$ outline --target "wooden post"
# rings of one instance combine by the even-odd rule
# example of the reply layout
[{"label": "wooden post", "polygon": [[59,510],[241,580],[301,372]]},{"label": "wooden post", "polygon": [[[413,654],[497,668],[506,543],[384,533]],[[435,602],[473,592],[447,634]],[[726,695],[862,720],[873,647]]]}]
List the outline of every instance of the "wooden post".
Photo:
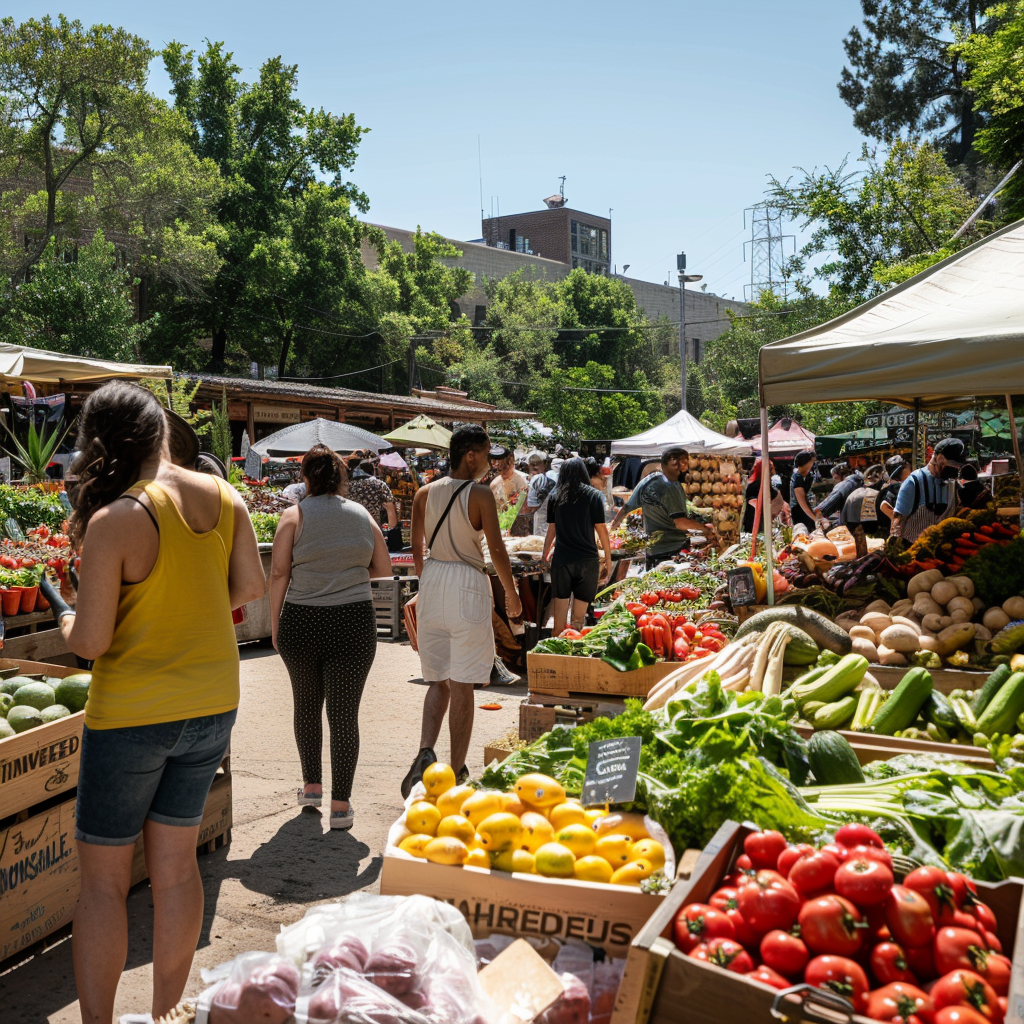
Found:
[{"label": "wooden post", "polygon": [[765,550],[765,572],[767,587],[767,603],[774,606],[775,600],[773,574],[774,570],[772,546],[771,483],[768,416],[767,407],[762,405],[760,412],[761,428],[761,458],[762,462],[760,502],[764,524]]},{"label": "wooden post", "polygon": [[1024,526],[1024,463],[1022,463],[1020,442],[1014,413],[1011,394],[1005,395],[1017,473],[1021,485],[1020,508],[1022,526]]},{"label": "wooden post", "polygon": [[254,404],[251,400],[246,403],[246,420],[250,446],[256,443],[255,430],[255,423]]}]

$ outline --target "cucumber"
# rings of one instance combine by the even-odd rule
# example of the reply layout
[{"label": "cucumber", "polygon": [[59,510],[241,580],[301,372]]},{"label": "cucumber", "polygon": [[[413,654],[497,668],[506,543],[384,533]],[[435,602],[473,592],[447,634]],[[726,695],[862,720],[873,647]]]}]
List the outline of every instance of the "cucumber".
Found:
[{"label": "cucumber", "polygon": [[808,720],[812,720],[815,713],[820,709],[827,706],[824,701],[809,701],[802,707],[802,713],[806,718]]},{"label": "cucumber", "polygon": [[871,721],[869,729],[872,733],[892,736],[896,731],[906,729],[914,722],[925,702],[933,692],[933,681],[929,671],[919,668],[913,668],[908,671],[891,695],[879,709]]},{"label": "cucumber", "polygon": [[837,663],[829,667],[823,674],[804,684],[796,683],[789,693],[800,708],[809,701],[822,701],[829,703],[839,700],[852,693],[862,680],[869,664],[863,656],[855,654],[847,654]]},{"label": "cucumber", "polygon": [[961,723],[949,700],[941,692],[934,690],[921,708],[921,713],[927,724],[933,724],[943,731],[955,733],[959,728]]},{"label": "cucumber", "polygon": [[857,707],[858,698],[852,693],[839,700],[826,704],[814,712],[812,723],[815,729],[832,730],[840,728],[852,719]]},{"label": "cucumber", "polygon": [[972,736],[977,732],[978,726],[976,718],[969,702],[963,698],[951,698],[949,702],[956,715],[957,715],[960,727],[967,733]]},{"label": "cucumber", "polygon": [[787,696],[797,688],[802,687],[822,677],[828,670],[830,666],[816,666],[797,678],[786,691]]},{"label": "cucumber", "polygon": [[849,742],[837,732],[827,730],[813,733],[808,742],[808,761],[816,781],[820,785],[838,785],[863,783],[865,779],[858,760]]},{"label": "cucumber", "polygon": [[1006,682],[1001,686],[984,712],[978,719],[978,731],[990,738],[997,733],[1010,733],[1014,730],[1018,716],[1024,712],[1024,671],[1012,674]]},{"label": "cucumber", "polygon": [[1013,673],[1008,663],[998,666],[987,678],[981,689],[977,693],[972,704],[972,710],[976,716],[982,715],[998,691],[1008,680]]},{"label": "cucumber", "polygon": [[793,605],[782,605],[766,609],[753,615],[740,626],[735,635],[737,640],[750,633],[763,632],[774,622],[782,622],[798,628],[808,635],[819,647],[843,655],[848,654],[852,649],[852,641],[848,633],[829,619],[811,609]]},{"label": "cucumber", "polygon": [[784,665],[797,666],[813,665],[821,652],[817,644],[806,632],[795,626],[790,626],[786,631],[789,638],[785,651],[783,661]]}]

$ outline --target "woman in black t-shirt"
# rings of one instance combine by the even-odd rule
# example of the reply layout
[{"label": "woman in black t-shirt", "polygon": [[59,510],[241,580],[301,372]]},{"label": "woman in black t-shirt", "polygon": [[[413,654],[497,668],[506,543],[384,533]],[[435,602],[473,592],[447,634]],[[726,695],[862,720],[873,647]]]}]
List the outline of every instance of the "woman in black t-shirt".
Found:
[{"label": "woman in black t-shirt", "polygon": [[790,504],[794,526],[800,522],[810,531],[814,530],[818,519],[813,510],[810,503],[811,488],[813,484],[813,468],[816,457],[813,451],[803,451],[796,456],[794,462],[794,470],[791,480],[791,497]]},{"label": "woman in black t-shirt", "polygon": [[[743,532],[752,534],[754,527],[754,519],[756,502],[761,490],[761,475],[763,462],[759,459],[752,468],[745,491],[745,504],[742,527]],[[770,486],[770,506],[772,520],[783,518],[785,503],[777,487]],[[759,530],[763,529],[764,516],[758,524]],[[774,471],[774,465],[770,463],[770,473]]]},{"label": "woman in black t-shirt", "polygon": [[[590,477],[584,460],[578,457],[566,461],[561,468],[558,483],[548,501],[548,525],[544,548],[544,560],[551,556],[551,574],[554,603],[552,636],[557,636],[564,630],[572,601],[571,621],[574,629],[581,630],[586,612],[597,591],[599,580],[610,578],[611,571],[611,550],[603,497],[590,484]],[[598,556],[595,529],[600,538],[603,550],[603,566]]]}]

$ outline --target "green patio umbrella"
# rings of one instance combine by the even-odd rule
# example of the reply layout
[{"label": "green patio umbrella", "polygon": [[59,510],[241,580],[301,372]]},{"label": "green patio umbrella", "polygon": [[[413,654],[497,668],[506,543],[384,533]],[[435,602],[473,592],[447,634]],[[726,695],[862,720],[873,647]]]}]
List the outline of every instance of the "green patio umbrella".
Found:
[{"label": "green patio umbrella", "polygon": [[412,447],[447,452],[450,446],[451,432],[425,415],[420,415],[382,437],[397,447]]}]

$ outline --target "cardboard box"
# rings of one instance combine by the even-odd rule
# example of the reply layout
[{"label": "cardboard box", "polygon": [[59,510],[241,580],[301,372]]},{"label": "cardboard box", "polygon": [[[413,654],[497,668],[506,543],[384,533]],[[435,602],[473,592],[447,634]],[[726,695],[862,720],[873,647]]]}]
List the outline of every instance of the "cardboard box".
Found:
[{"label": "cardboard box", "polygon": [[622,707],[594,704],[589,707],[561,707],[536,703],[527,698],[520,704],[519,737],[523,742],[532,742],[559,724],[571,727],[591,721],[600,714],[610,717],[622,710]]},{"label": "cardboard box", "polygon": [[568,698],[572,694],[603,696],[646,698],[651,688],[663,678],[680,667],[679,662],[661,662],[629,672],[619,672],[600,659],[560,655],[538,654],[531,652],[527,654],[528,687],[533,692]]},{"label": "cardboard box", "polygon": [[[752,829],[727,821],[703,851],[688,884],[679,883],[666,897],[631,946],[610,1024],[677,1024],[684,1006],[687,1024],[719,1024],[723,1021],[765,1021],[773,1018],[773,1006],[781,994],[774,989],[685,956],[675,946],[671,938],[672,923],[680,908],[694,902],[707,902],[742,849],[743,839]],[[999,939],[1013,963],[1006,1024],[1024,1023],[1024,920],[1021,913],[1024,881],[1016,879],[996,884],[976,883],[983,900],[996,913]],[[804,1013],[787,1002],[783,1012],[790,1021],[810,1018],[809,1007]],[[844,1018],[833,1009],[812,1019],[837,1021]],[[867,1018],[851,1013],[845,1020],[854,1024],[870,1024]]]}]

